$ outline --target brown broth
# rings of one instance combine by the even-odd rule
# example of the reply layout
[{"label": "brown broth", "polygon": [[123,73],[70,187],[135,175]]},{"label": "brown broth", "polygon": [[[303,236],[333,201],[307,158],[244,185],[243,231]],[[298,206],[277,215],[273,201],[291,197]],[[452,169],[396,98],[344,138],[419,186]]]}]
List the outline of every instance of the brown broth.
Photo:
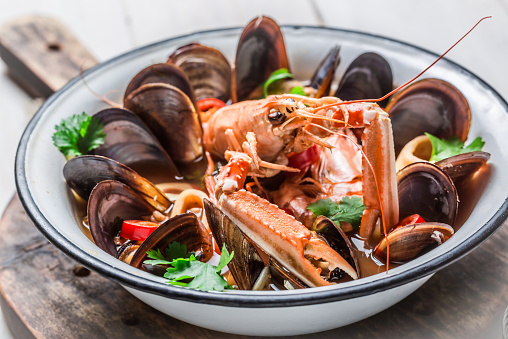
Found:
[{"label": "brown broth", "polygon": [[456,232],[468,219],[485,190],[490,181],[492,170],[490,164],[484,164],[482,167],[469,177],[456,184],[456,186],[459,198],[459,206],[455,225],[452,226]]},{"label": "brown broth", "polygon": [[[486,164],[475,173],[468,178],[462,181],[457,184],[457,189],[460,200],[457,218],[454,227],[456,231],[463,225],[472,212],[477,203],[483,194],[490,181],[492,170],[490,165]],[[374,256],[374,247],[356,233],[349,236],[360,268],[360,277],[362,278],[381,273],[386,272],[387,268],[386,264]],[[83,233],[92,241],[93,241],[89,228],[86,227],[83,221],[86,216],[86,202],[75,194],[70,193],[69,197],[73,202],[74,213],[79,226]],[[182,180],[175,183],[165,183],[157,185],[170,196],[170,200],[174,202],[178,193],[187,188],[192,188],[202,190],[198,181],[188,181]],[[267,290],[278,290],[281,286],[275,287],[269,284]],[[339,282],[343,282],[351,280],[348,276],[340,279]],[[390,263],[389,269],[399,266],[398,264]],[[198,218],[202,215],[202,210],[199,211]],[[213,259],[218,261],[218,254]],[[196,212],[190,210],[189,208],[189,212]]]}]

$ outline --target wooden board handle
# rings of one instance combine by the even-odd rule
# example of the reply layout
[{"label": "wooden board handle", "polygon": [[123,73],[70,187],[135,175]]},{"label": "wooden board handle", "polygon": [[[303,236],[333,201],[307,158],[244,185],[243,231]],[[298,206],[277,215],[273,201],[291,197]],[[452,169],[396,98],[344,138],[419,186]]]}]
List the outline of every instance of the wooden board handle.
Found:
[{"label": "wooden board handle", "polygon": [[61,22],[53,18],[40,16],[29,16],[16,19],[5,23],[0,29],[0,56],[8,66],[9,76],[31,95],[35,97],[48,97],[63,86],[68,81],[79,74],[82,69],[89,68],[97,63],[96,59],[85,48],[69,31]]}]

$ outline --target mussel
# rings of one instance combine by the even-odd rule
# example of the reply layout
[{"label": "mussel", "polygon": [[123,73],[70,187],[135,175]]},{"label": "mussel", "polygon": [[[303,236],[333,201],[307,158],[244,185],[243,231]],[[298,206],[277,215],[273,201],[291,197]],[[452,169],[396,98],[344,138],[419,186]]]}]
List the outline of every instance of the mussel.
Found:
[{"label": "mussel", "polygon": [[164,63],[160,63],[149,66],[140,71],[137,75],[133,77],[126,89],[124,95],[124,105],[126,105],[130,94],[135,90],[146,84],[163,83],[173,86],[181,90],[191,101],[195,105],[196,103],[195,92],[184,71],[175,65]]},{"label": "mussel", "polygon": [[[204,199],[205,210],[209,225],[215,240],[221,249],[224,243],[229,252],[234,252],[235,254],[228,266],[239,289],[246,290],[252,289],[261,272],[266,265],[258,251],[245,237],[236,225],[221,211],[212,203],[208,199]],[[264,260],[267,261],[266,255]]]},{"label": "mussel", "polygon": [[154,183],[174,181],[181,177],[178,170],[169,156],[146,125],[140,120],[138,116],[131,112],[120,108],[111,108],[100,111],[93,116],[98,119],[103,123],[106,136],[105,143],[98,148],[92,151],[91,154],[103,156],[117,161],[129,167]]},{"label": "mussel", "polygon": [[226,103],[231,97],[231,67],[228,61],[221,52],[216,49],[196,43],[193,43],[179,48],[169,56],[167,63],[176,65],[183,70],[189,80],[198,101],[205,98],[216,98]]},{"label": "mussel", "polygon": [[161,83],[152,83],[143,85],[128,95],[125,100],[125,107],[134,112],[145,122],[160,142],[179,169],[184,175],[189,172],[188,166],[194,164],[203,158],[202,129],[199,115],[192,102],[185,93],[176,87]]},{"label": "mussel", "polygon": [[462,142],[466,140],[469,130],[471,118],[471,112],[467,101],[460,91],[444,80],[430,78],[418,81],[410,85],[391,99],[386,107],[392,122],[396,155],[411,140],[427,132],[440,138],[448,139],[455,134]]},{"label": "mussel", "polygon": [[309,86],[316,90],[315,97],[319,98],[320,97],[329,95],[334,78],[336,70],[340,62],[340,46],[334,46],[320,63],[311,78]]},{"label": "mussel", "polygon": [[163,213],[169,209],[172,205],[163,192],[146,179],[128,167],[120,163],[108,158],[99,156],[93,156],[84,156],[76,157],[68,161],[64,166],[63,173],[68,186],[72,189],[83,199],[87,201],[92,191],[97,184],[106,180],[114,180],[119,181],[128,186],[146,199],[154,208]]},{"label": "mussel", "polygon": [[318,216],[312,226],[311,230],[316,232],[318,234],[337,252],[354,268],[359,278],[361,277],[360,267],[354,251],[351,242],[340,226],[328,218],[323,216]]},{"label": "mussel", "polygon": [[424,162],[410,164],[397,173],[397,180],[399,200],[399,214],[401,219],[413,214],[419,214],[425,221],[444,223],[453,226],[457,214],[458,204],[458,196],[455,186],[450,178],[438,167],[430,163]]},{"label": "mussel", "polygon": [[[279,26],[273,19],[262,16],[251,21],[244,29],[240,37],[237,49],[233,77],[233,102],[242,101],[251,98],[251,94],[268,78],[271,73],[282,68],[290,69],[283,36]],[[254,95],[254,97],[260,97],[260,95]]]},{"label": "mussel", "polygon": [[88,201],[87,213],[92,236],[96,245],[111,255],[116,257],[117,251],[114,239],[121,231],[123,220],[140,219],[151,215],[155,209],[141,196],[128,186],[120,182],[113,180],[107,180],[99,183],[92,192]]},{"label": "mussel", "polygon": [[[393,86],[393,77],[391,68],[387,60],[377,53],[369,52],[361,55],[354,60],[349,66],[341,80],[335,96],[343,100],[377,99],[383,96],[392,90]],[[388,98],[379,103],[382,107],[386,105]]]},{"label": "mussel", "polygon": [[428,222],[403,226],[393,229],[376,247],[374,253],[376,257],[384,261],[387,257],[387,241],[389,244],[389,261],[396,263],[402,263],[415,258],[423,254],[427,251],[444,242],[450,238],[454,233],[453,227],[444,223]]},{"label": "mussel", "polygon": [[213,256],[213,246],[211,237],[205,226],[204,226],[194,213],[184,213],[169,219],[159,226],[140,246],[132,258],[130,264],[135,267],[142,269],[144,261],[148,259],[147,252],[150,250],[159,249],[163,254],[170,243],[177,242],[186,245],[189,252],[195,252],[200,261],[206,262]]}]

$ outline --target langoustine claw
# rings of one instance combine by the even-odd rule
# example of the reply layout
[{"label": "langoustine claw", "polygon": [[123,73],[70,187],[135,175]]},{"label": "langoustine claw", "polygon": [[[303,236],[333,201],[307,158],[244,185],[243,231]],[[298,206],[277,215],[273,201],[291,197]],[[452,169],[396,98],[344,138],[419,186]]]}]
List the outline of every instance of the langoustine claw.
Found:
[{"label": "langoustine claw", "polygon": [[215,194],[217,198],[219,207],[248,237],[268,254],[276,259],[310,287],[329,285],[330,283],[320,276],[321,269],[314,266],[308,258],[327,261],[330,272],[337,268],[344,271],[354,279],[358,278],[356,271],[347,261],[292,216],[279,209],[277,206],[254,194],[240,189],[251,166],[251,161],[247,156],[240,153],[235,153],[227,165],[222,167],[219,175]]}]

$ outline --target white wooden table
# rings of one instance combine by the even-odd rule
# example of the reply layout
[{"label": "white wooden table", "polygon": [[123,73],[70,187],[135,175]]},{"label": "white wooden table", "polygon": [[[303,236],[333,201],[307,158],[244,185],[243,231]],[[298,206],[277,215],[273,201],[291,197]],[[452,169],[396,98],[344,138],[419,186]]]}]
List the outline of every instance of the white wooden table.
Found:
[{"label": "white wooden table", "polygon": [[[493,15],[492,19],[485,21],[465,40],[450,53],[447,57],[470,70],[495,88],[504,98],[508,99],[508,0],[429,0],[425,1],[369,0],[346,1],[342,0],[219,0],[153,1],[120,0],[100,1],[30,0],[0,1],[0,25],[9,20],[23,15],[38,14],[54,16],[68,26],[71,30],[100,62],[136,47],[170,37],[202,30],[225,27],[243,26],[254,17],[262,14],[270,16],[281,24],[297,24],[329,26],[361,31],[386,36],[414,44],[440,54],[450,46],[478,20],[484,16]],[[0,211],[1,213],[15,190],[13,173],[15,152],[19,138],[30,116],[35,110],[35,103],[7,77],[4,64],[0,61],[0,121],[3,129],[0,133]],[[8,331],[0,326],[0,338],[9,337]],[[493,329],[491,334],[497,338],[501,333],[500,329]]]}]

